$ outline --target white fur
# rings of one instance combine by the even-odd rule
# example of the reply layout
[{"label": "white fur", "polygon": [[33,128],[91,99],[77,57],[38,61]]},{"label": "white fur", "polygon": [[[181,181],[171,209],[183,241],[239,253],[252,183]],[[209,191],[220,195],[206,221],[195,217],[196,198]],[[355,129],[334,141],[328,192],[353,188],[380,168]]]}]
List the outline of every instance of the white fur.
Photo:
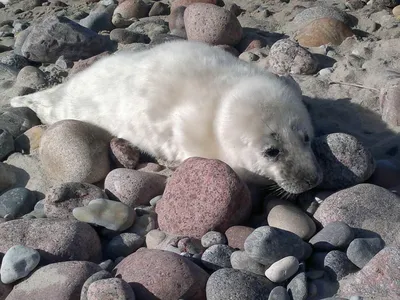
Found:
[{"label": "white fur", "polygon": [[100,60],[87,69],[77,74],[64,84],[33,94],[12,99],[11,106],[28,106],[34,110],[43,123],[50,124],[65,119],[76,119],[92,123],[106,129],[114,135],[126,139],[146,152],[169,161],[181,162],[189,157],[196,156],[219,159],[227,163],[240,174],[246,173],[272,179],[286,189],[294,193],[313,187],[292,188],[288,182],[302,180],[299,174],[293,175],[295,179],[289,178],[280,171],[284,165],[275,163],[263,157],[262,152],[271,142],[270,133],[276,132],[295,154],[298,161],[303,160],[305,165],[313,165],[314,159],[308,146],[304,147],[298,136],[306,131],[312,139],[313,131],[307,111],[301,100],[301,92],[296,85],[240,60],[221,49],[197,42],[178,41],[166,43],[147,50],[135,53],[122,52]]}]

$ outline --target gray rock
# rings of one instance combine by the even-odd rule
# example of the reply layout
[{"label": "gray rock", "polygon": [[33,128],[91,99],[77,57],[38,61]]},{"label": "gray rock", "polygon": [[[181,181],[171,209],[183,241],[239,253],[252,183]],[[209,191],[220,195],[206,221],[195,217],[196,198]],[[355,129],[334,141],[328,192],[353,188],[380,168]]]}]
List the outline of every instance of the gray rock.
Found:
[{"label": "gray rock", "polygon": [[270,68],[274,73],[283,75],[284,74],[312,74],[316,72],[318,66],[318,62],[316,58],[309,51],[302,47],[297,43],[289,39],[283,39],[274,43],[271,47],[268,58],[268,64]]},{"label": "gray rock", "polygon": [[22,46],[24,45],[25,41],[29,35],[33,28],[33,26],[31,26],[21,32],[17,35],[16,34],[14,48],[14,53],[21,56],[25,58],[22,53]]},{"label": "gray rock", "polygon": [[6,130],[2,129],[0,129],[0,160],[2,160],[15,150],[14,145],[14,139],[12,135]]},{"label": "gray rock", "polygon": [[218,244],[212,246],[205,250],[201,257],[202,263],[208,268],[212,270],[217,270],[221,268],[230,268],[232,267],[230,259],[231,255],[235,250],[231,247],[227,245]]},{"label": "gray rock", "polygon": [[110,272],[112,271],[116,264],[112,261],[114,260],[109,259],[107,260],[106,260],[100,263],[99,266],[104,270]]},{"label": "gray rock", "polygon": [[129,255],[134,252],[142,246],[145,240],[145,238],[133,233],[122,233],[115,237],[107,244],[105,249],[106,255],[110,258],[114,260],[119,257],[125,257]]},{"label": "gray rock", "polygon": [[375,169],[375,161],[370,151],[362,145],[363,144],[353,136],[343,133],[335,133],[323,136],[314,139],[312,146],[318,161],[323,171],[323,182],[318,186],[323,189],[341,189],[356,185],[365,181],[372,175]]},{"label": "gray rock", "polygon": [[105,270],[103,270],[95,273],[88,278],[87,279],[84,283],[82,287],[80,296],[80,300],[86,300],[88,299],[87,296],[88,289],[91,284],[96,281],[104,279],[113,278],[113,275],[109,272]]},{"label": "gray rock", "polygon": [[106,6],[100,4],[96,6],[95,10],[90,11],[89,15],[79,21],[80,25],[97,32],[104,30],[113,30],[114,26],[111,21],[113,13],[117,5],[113,4]]},{"label": "gray rock", "polygon": [[207,248],[213,245],[222,244],[228,244],[227,239],[224,234],[216,231],[208,231],[201,239],[201,243],[203,247]]},{"label": "gray rock", "polygon": [[296,257],[292,256],[288,256],[279,260],[271,265],[265,272],[265,276],[271,281],[276,283],[280,283],[286,280],[296,273],[298,270],[299,266],[299,262]]},{"label": "gray rock", "polygon": [[29,247],[21,245],[15,245],[8,250],[5,254],[2,260],[0,272],[1,276],[1,281],[6,284],[12,283],[19,279],[23,278],[30,274],[36,267],[40,261],[40,255],[38,251]]},{"label": "gray rock", "polygon": [[374,232],[380,235],[387,245],[391,244],[400,245],[400,221],[397,213],[400,209],[400,203],[399,198],[396,194],[392,193],[386,189],[370,184],[360,184],[355,186],[335,193],[325,199],[315,213],[314,218],[324,226],[335,221],[343,221],[353,228],[360,228]]},{"label": "gray rock", "polygon": [[339,288],[339,282],[335,281],[332,281],[326,274],[324,277],[313,280],[312,279],[309,283],[310,288],[315,289],[314,293],[316,297],[312,298],[313,299],[322,299],[329,300],[327,299],[336,300],[348,300],[346,299],[333,297],[337,292]]},{"label": "gray rock", "polygon": [[291,299],[286,289],[282,286],[278,286],[273,289],[272,290],[269,295],[268,300],[291,300]]},{"label": "gray rock", "polygon": [[157,228],[158,227],[157,220],[157,215],[154,213],[150,213],[148,214],[144,214],[141,216],[137,216],[135,221],[132,227],[127,230],[128,231],[134,233],[135,233],[141,236],[145,236],[146,234],[152,230]]},{"label": "gray rock", "polygon": [[0,196],[0,217],[4,217],[7,215],[12,219],[20,217],[32,211],[37,201],[36,195],[29,190],[20,186],[19,188],[15,188],[10,190],[6,192]]},{"label": "gray rock", "polygon": [[149,43],[150,39],[145,35],[138,33],[122,28],[116,28],[110,32],[110,39],[117,42],[121,44],[144,43]]},{"label": "gray rock", "polygon": [[45,78],[45,74],[39,69],[35,67],[31,66],[26,66],[20,70],[16,79],[16,85],[31,88],[35,90],[38,90],[46,86],[47,83]]},{"label": "gray rock", "polygon": [[305,249],[304,243],[300,237],[295,234],[288,231],[268,226],[261,226],[254,230],[246,239],[244,245],[244,249],[249,256],[263,265],[269,266],[275,262],[287,256],[294,256],[299,259],[303,257]]},{"label": "gray rock", "polygon": [[43,209],[46,215],[49,217],[61,219],[69,219],[73,220],[75,219],[72,213],[73,209],[77,207],[87,206],[92,200],[100,198],[107,198],[106,194],[102,190],[102,189],[92,184],[77,182],[69,182],[65,183],[57,184],[47,190],[46,197],[43,202]]},{"label": "gray rock", "polygon": [[223,299],[238,300],[264,300],[266,297],[275,286],[275,285],[266,278],[251,273],[229,268],[224,268],[216,271],[210,276],[207,282],[206,289],[207,300],[219,300]]},{"label": "gray rock", "polygon": [[199,240],[197,239],[192,238],[188,237],[180,238],[177,244],[178,248],[181,252],[186,253],[192,255],[201,255],[204,251],[204,249]]},{"label": "gray rock", "polygon": [[45,62],[49,63],[54,62],[62,55],[66,58],[74,61],[87,58],[108,50],[111,46],[109,39],[107,37],[99,35],[93,31],[82,26],[65,17],[49,16],[44,19],[41,23],[34,25],[24,42],[21,49],[22,55],[30,60],[38,62]]},{"label": "gray rock", "polygon": [[144,17],[146,18],[141,18],[139,21],[135,22],[127,28],[129,30],[136,33],[148,36],[151,40],[156,37],[156,36],[161,34],[165,34],[169,32],[169,28],[168,23],[163,19],[159,17]]},{"label": "gray rock", "polygon": [[14,167],[8,165],[1,162],[0,163],[0,192],[1,192],[14,185],[16,181],[17,180],[14,172],[12,172],[12,168]]},{"label": "gray rock", "polygon": [[24,67],[29,65],[29,61],[24,57],[15,53],[13,52],[15,51],[10,51],[8,52],[4,52],[0,54],[0,63],[8,66],[17,70],[19,70],[23,68]]},{"label": "gray rock", "polygon": [[337,250],[333,250],[328,253],[325,257],[324,262],[324,268],[328,275],[334,280],[338,281],[349,274],[356,271],[357,267],[348,259],[346,253]]},{"label": "gray rock", "polygon": [[27,130],[32,127],[40,124],[40,120],[38,119],[36,115],[31,109],[25,107],[21,107],[15,108],[13,107],[5,109],[0,112],[0,128],[7,131],[15,138]]},{"label": "gray rock", "polygon": [[251,272],[255,274],[264,276],[265,272],[265,266],[257,262],[251,258],[249,256],[245,251],[236,251],[232,253],[230,258],[231,262],[232,268],[239,270],[241,270]]},{"label": "gray rock", "polygon": [[309,240],[309,243],[313,245],[313,248],[318,250],[327,251],[347,248],[347,247],[355,237],[353,230],[346,223],[338,221],[340,222],[333,222],[328,224],[320,231]]},{"label": "gray rock", "polygon": [[381,250],[383,249],[385,245],[384,241],[380,238],[357,238],[351,242],[348,248],[346,253],[349,260],[355,265],[361,269]]},{"label": "gray rock", "polygon": [[295,277],[291,279],[291,280],[287,286],[287,289],[288,293],[293,300],[303,300],[307,299],[308,295],[308,291],[307,280],[305,272],[299,272]]},{"label": "gray rock", "polygon": [[89,286],[87,294],[87,300],[110,299],[136,300],[135,295],[131,286],[125,281],[119,278],[110,278],[108,279],[104,279],[95,281]]}]

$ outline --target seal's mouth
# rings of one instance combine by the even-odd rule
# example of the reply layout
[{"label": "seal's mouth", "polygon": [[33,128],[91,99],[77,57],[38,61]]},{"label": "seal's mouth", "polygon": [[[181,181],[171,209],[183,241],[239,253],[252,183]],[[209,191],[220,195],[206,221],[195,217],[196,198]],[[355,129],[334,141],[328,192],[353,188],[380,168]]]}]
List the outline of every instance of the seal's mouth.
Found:
[{"label": "seal's mouth", "polygon": [[300,194],[307,191],[312,189],[320,185],[323,179],[322,172],[317,172],[314,176],[310,176],[307,178],[303,178],[302,180],[294,181],[282,180],[284,181],[278,181],[277,184],[284,190],[288,193],[293,194]]}]

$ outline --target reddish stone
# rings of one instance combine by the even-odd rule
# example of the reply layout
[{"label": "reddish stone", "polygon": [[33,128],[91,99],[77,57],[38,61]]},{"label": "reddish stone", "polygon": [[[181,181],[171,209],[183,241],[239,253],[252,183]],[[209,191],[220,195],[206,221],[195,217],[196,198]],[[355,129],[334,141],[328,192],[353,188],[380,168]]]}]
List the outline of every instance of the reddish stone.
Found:
[{"label": "reddish stone", "polygon": [[104,52],[94,56],[87,59],[81,60],[74,62],[74,64],[69,74],[69,76],[71,76],[85,69],[91,65],[95,62],[102,58],[110,55],[111,53],[107,51],[105,52]]},{"label": "reddish stone", "polygon": [[233,248],[237,248],[241,250],[244,250],[244,243],[246,239],[254,230],[255,229],[250,227],[244,226],[231,226],[225,233],[226,236],[228,241],[228,245],[232,247]]},{"label": "reddish stone", "polygon": [[114,157],[118,167],[124,167],[130,169],[134,169],[139,161],[140,153],[139,149],[131,144],[130,142],[124,139],[120,138],[113,138],[110,143],[111,151]]},{"label": "reddish stone", "polygon": [[219,160],[194,157],[188,159],[181,164],[170,178],[167,183],[165,191],[161,200],[157,203],[156,210],[158,214],[158,221],[161,230],[173,234],[194,237],[199,239],[206,233],[211,230],[223,232],[231,226],[239,224],[247,219],[251,211],[251,204],[250,193],[246,185],[238,176],[231,167]]}]

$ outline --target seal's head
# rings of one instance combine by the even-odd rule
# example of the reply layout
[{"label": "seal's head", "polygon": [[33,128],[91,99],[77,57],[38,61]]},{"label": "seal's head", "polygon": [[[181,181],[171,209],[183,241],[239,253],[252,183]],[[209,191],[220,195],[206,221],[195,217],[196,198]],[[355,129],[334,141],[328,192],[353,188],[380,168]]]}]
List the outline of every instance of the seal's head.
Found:
[{"label": "seal's head", "polygon": [[292,194],[298,194],[317,186],[322,180],[322,173],[311,147],[311,143],[314,133],[309,114],[303,102],[300,88],[293,79],[283,78],[268,73],[264,75],[246,79],[239,83],[227,94],[220,114],[217,118],[220,130],[218,134],[225,161],[240,175],[247,179],[258,181],[262,179],[269,179],[276,183],[284,190]]}]

